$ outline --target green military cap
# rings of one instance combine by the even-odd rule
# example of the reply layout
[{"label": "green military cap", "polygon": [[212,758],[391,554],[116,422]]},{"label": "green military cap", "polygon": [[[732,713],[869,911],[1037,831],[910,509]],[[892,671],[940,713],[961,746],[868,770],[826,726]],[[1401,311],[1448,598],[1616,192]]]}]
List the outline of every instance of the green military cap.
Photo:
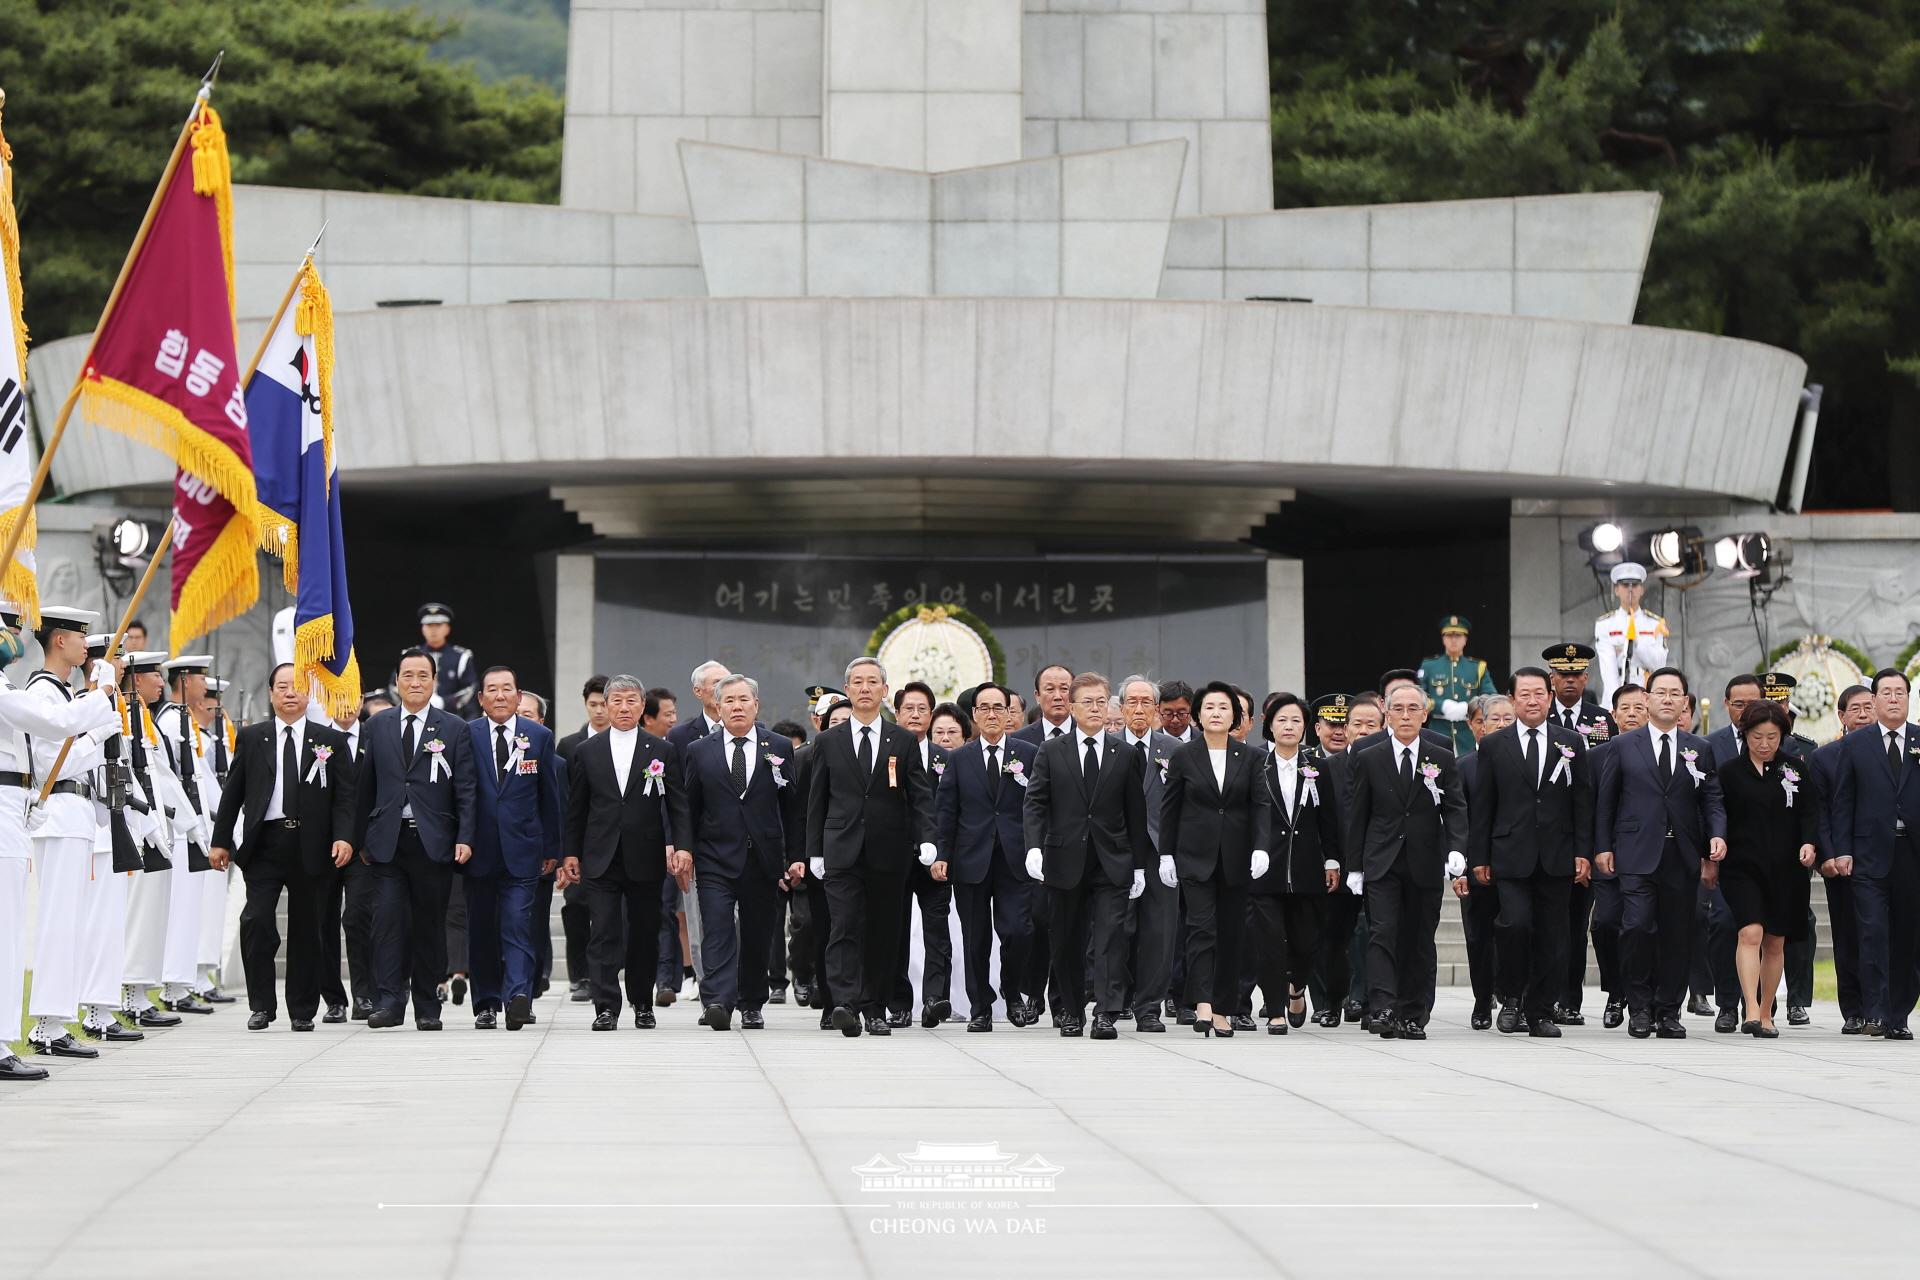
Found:
[{"label": "green military cap", "polygon": [[1442,618],[1438,628],[1443,635],[1451,633],[1468,634],[1471,630],[1470,623],[1463,615],[1449,614]]},{"label": "green military cap", "polygon": [[1321,696],[1312,703],[1316,718],[1337,725],[1343,725],[1347,720],[1350,707],[1350,696],[1342,692]]},{"label": "green military cap", "polygon": [[1572,675],[1586,672],[1595,656],[1595,650],[1590,646],[1573,641],[1549,646],[1542,650],[1541,656],[1549,668],[1556,673]]},{"label": "green military cap", "polygon": [[1789,674],[1778,672],[1768,672],[1762,678],[1762,688],[1765,699],[1772,702],[1783,703],[1787,702],[1793,689],[1797,686],[1797,680]]}]

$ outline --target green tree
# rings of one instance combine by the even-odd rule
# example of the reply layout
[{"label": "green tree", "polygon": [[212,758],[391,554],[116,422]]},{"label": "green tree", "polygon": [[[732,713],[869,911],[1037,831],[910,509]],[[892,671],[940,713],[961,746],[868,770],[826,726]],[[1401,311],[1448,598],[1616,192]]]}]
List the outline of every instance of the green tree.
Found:
[{"label": "green tree", "polygon": [[490,82],[524,75],[562,90],[566,70],[569,0],[375,0],[383,7],[395,9],[411,8],[432,18],[449,20],[455,27],[433,44],[433,55],[447,61],[470,65],[482,79]]},{"label": "green tree", "polygon": [[91,328],[136,229],[201,72],[217,50],[227,51],[214,100],[224,119],[237,182],[511,200],[557,200],[562,109],[553,90],[530,81],[486,85],[468,68],[435,61],[428,50],[450,28],[412,13],[371,8],[348,0],[170,0],[162,5],[135,0],[0,0],[0,83],[9,93],[5,124],[16,158],[27,317],[37,340],[46,341]]}]

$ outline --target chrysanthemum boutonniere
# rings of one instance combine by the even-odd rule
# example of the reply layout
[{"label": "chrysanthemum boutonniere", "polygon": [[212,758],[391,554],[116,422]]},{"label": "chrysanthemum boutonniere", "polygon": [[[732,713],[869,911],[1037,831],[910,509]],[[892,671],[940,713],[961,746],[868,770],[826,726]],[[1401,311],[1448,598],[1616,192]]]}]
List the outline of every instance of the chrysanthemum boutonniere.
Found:
[{"label": "chrysanthemum boutonniere", "polygon": [[1683,748],[1680,753],[1681,757],[1690,776],[1696,784],[1704,783],[1706,774],[1697,766],[1698,750],[1693,748]]},{"label": "chrysanthemum boutonniere", "polygon": [[763,759],[771,769],[771,776],[777,788],[785,788],[788,784],[788,780],[781,771],[785,758],[769,752],[763,754]]},{"label": "chrysanthemum boutonniere", "polygon": [[1794,806],[1794,800],[1801,779],[1799,773],[1791,767],[1783,767],[1781,771],[1781,781],[1786,800],[1786,806],[1790,808]]},{"label": "chrysanthemum boutonniere", "polygon": [[1029,780],[1026,774],[1024,764],[1016,758],[1010,758],[1004,766],[1002,772],[1013,779],[1021,788],[1026,788],[1029,784]]},{"label": "chrysanthemum boutonniere", "polygon": [[664,760],[656,758],[649,761],[644,773],[643,795],[663,795],[665,790],[664,778],[665,770]]},{"label": "chrysanthemum boutonniere", "polygon": [[1429,792],[1436,807],[1442,805],[1442,797],[1438,782],[1440,774],[1439,766],[1431,761],[1425,761],[1420,766],[1419,773],[1424,784]]},{"label": "chrysanthemum boutonniere", "polygon": [[1547,782],[1551,784],[1560,781],[1563,777],[1570,782],[1570,772],[1571,764],[1576,757],[1576,753],[1573,748],[1563,745],[1558,745],[1559,758],[1552,773],[1548,777]]}]

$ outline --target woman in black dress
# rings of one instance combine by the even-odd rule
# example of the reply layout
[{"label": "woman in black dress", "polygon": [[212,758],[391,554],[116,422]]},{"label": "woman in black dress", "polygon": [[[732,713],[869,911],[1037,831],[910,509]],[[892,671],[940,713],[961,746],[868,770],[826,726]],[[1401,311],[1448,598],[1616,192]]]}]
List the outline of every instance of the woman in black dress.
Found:
[{"label": "woman in black dress", "polygon": [[1186,1002],[1195,1009],[1194,1031],[1223,1037],[1233,1035],[1230,1018],[1239,1001],[1240,944],[1245,925],[1249,883],[1268,871],[1269,802],[1258,752],[1231,736],[1243,713],[1231,686],[1215,680],[1202,689],[1194,714],[1201,732],[1173,754],[1163,787],[1160,839],[1162,882],[1175,874],[1183,892],[1189,933],[1186,957]]},{"label": "woman in black dress", "polygon": [[1263,763],[1262,775],[1271,809],[1270,836],[1273,845],[1267,874],[1253,878],[1250,889],[1257,979],[1271,1012],[1276,1012],[1280,992],[1286,992],[1286,1017],[1268,1017],[1268,1034],[1282,1034],[1305,1023],[1306,984],[1314,966],[1327,899],[1342,883],[1337,796],[1324,757],[1302,745],[1309,718],[1304,701],[1288,692],[1269,699],[1263,731],[1272,748]]},{"label": "woman in black dress", "polygon": [[1718,769],[1727,816],[1727,855],[1718,867],[1722,891],[1738,935],[1736,961],[1748,1017],[1741,1030],[1760,1038],[1776,1038],[1772,1002],[1782,975],[1786,942],[1804,939],[1810,892],[1807,870],[1815,862],[1817,831],[1814,791],[1805,764],[1779,752],[1792,723],[1783,707],[1763,700],[1746,710],[1740,722],[1742,753]]}]

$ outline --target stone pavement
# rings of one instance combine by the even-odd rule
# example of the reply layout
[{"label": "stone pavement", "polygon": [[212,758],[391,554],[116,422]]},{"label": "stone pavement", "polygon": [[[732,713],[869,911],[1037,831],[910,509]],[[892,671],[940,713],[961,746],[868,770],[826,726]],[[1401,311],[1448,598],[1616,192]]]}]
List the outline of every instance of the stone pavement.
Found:
[{"label": "stone pavement", "polygon": [[[957,1024],[850,1042],[815,1029],[813,1012],[774,1006],[765,1033],[712,1033],[677,1003],[654,1032],[589,1033],[589,1006],[541,1000],[537,1027],[478,1034],[458,1007],[441,1034],[331,1027],[246,1033],[242,1005],[84,1063],[55,1063],[55,1080],[0,1092],[0,1274],[61,1277],[121,1265],[144,1277],[753,1275],[758,1276],[1282,1276],[1892,1274],[1920,1234],[1920,1180],[1913,1177],[1920,1049],[1838,1036],[1835,1010],[1771,1043],[1714,1034],[1695,1018],[1687,1042],[1634,1041],[1593,1024],[1554,1042],[1468,1031],[1466,996],[1443,990],[1429,1042],[1384,1042],[1350,1027],[1207,1041],[1182,1028],[1100,1044],[1038,1028],[969,1035]],[[937,1162],[931,1190],[863,1190],[860,1166],[909,1177],[911,1154]],[[952,1184],[1031,1164],[1052,1189],[987,1190]]]}]

